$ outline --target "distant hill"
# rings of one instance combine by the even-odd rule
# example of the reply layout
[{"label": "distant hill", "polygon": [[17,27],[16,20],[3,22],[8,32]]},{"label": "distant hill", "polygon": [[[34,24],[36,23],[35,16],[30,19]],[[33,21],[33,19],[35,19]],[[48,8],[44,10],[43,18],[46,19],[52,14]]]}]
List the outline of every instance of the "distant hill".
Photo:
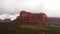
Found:
[{"label": "distant hill", "polygon": [[54,24],[60,24],[60,18],[53,17],[49,17],[51,18],[48,18],[48,22],[52,22]]},{"label": "distant hill", "polygon": [[2,20],[0,18],[0,23],[8,23],[12,21],[10,19],[6,19]]}]

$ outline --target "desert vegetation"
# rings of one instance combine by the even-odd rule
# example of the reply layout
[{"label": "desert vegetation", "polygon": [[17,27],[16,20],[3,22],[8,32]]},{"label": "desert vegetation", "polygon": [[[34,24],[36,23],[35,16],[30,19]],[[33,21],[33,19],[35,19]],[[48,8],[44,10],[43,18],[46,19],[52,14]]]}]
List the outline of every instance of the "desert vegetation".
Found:
[{"label": "desert vegetation", "polygon": [[[0,34],[60,34],[60,26],[58,25],[54,25],[48,24],[48,26],[42,26],[44,25],[40,26],[36,26],[24,24],[23,25],[14,23],[9,23],[7,24],[1,24],[0,27]],[[59,27],[58,28],[58,26],[59,26]]]}]

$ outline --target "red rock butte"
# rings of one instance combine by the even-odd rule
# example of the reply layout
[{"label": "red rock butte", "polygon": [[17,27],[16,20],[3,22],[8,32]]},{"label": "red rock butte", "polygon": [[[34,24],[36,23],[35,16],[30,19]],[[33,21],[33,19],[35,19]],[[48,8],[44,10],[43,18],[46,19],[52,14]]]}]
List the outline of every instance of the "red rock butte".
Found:
[{"label": "red rock butte", "polygon": [[47,15],[44,13],[32,13],[24,11],[21,11],[20,14],[20,16],[15,19],[16,22],[21,24],[25,24],[36,25],[47,25]]}]

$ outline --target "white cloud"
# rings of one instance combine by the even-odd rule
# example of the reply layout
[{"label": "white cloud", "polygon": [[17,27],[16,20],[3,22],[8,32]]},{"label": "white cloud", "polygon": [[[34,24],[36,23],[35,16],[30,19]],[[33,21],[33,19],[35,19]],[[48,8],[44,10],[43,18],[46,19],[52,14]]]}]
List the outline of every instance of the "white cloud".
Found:
[{"label": "white cloud", "polygon": [[17,14],[12,15],[8,14],[2,14],[1,16],[0,14],[0,19],[2,19],[3,20],[8,18],[9,19],[13,20],[17,18],[17,16],[20,16]]},{"label": "white cloud", "polygon": [[[24,10],[34,13],[40,13],[41,11],[46,13],[48,16],[53,17],[53,16],[56,17],[60,17],[59,14],[60,16],[60,0],[2,0],[4,1],[0,0],[0,12],[3,13],[18,13],[22,10]],[[43,9],[44,9],[44,10],[43,11]]]}]

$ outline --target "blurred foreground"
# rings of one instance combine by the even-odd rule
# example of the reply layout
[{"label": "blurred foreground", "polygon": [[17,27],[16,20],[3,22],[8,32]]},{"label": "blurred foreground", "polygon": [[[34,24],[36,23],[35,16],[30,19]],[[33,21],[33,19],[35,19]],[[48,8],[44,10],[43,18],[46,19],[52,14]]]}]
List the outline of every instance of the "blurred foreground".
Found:
[{"label": "blurred foreground", "polygon": [[22,25],[13,23],[8,23],[10,24],[0,24],[0,34],[60,34],[60,25],[57,24],[53,25],[49,24],[46,26],[41,25],[43,26],[37,26],[25,24]]}]

